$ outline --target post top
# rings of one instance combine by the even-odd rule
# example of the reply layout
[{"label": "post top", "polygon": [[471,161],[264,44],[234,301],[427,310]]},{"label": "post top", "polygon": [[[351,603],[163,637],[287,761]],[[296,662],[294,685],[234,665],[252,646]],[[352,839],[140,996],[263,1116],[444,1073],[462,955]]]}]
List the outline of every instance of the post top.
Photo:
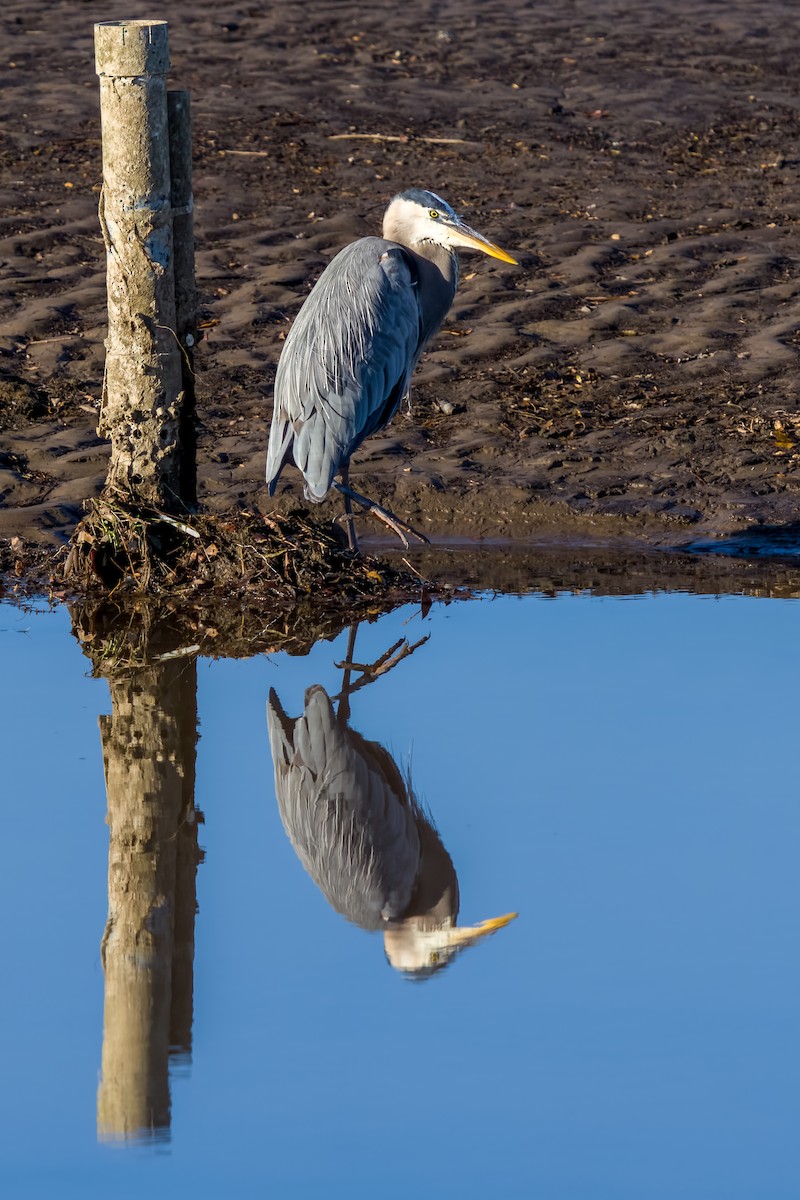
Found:
[{"label": "post top", "polygon": [[161,20],[134,20],[95,23],[94,29],[96,73],[103,76],[126,77],[166,74],[169,67],[168,22]]}]

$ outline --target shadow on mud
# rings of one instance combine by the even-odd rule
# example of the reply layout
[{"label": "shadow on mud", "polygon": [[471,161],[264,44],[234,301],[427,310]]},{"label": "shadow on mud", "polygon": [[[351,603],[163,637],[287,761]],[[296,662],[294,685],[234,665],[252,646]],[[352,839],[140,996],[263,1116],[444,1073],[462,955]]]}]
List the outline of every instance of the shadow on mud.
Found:
[{"label": "shadow on mud", "polygon": [[721,555],[742,559],[766,559],[783,560],[800,564],[800,520],[784,525],[765,525],[750,528],[741,532],[714,539],[692,543],[689,548],[693,553]]}]

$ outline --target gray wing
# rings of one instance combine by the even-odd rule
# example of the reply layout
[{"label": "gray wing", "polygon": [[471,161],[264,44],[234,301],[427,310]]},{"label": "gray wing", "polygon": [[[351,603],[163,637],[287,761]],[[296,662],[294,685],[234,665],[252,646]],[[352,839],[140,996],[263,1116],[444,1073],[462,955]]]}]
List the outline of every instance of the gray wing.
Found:
[{"label": "gray wing", "polygon": [[283,826],[302,864],[334,909],[363,928],[375,930],[402,916],[411,902],[420,862],[420,844],[416,820],[419,809],[398,768],[383,747],[367,741],[336,718],[328,693],[318,686],[307,691],[304,715],[293,721],[287,718],[274,691],[270,692],[266,716],[275,772],[275,790]]},{"label": "gray wing", "polygon": [[271,496],[283,466],[293,459],[305,478],[305,498],[319,502],[325,497],[337,472],[366,437],[389,422],[406,393],[421,345],[420,312],[413,259],[397,244],[375,236],[359,240],[342,250],[328,265],[302,307],[286,339],[277,369],[266,474]]}]

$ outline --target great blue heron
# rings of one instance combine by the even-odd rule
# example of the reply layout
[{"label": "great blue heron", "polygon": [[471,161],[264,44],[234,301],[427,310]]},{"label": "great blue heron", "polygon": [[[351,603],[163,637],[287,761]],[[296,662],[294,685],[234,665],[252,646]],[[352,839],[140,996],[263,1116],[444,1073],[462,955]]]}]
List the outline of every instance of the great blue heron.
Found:
[{"label": "great blue heron", "polygon": [[306,499],[319,504],[334,486],[344,495],[349,545],[358,550],[351,508],[352,499],[389,525],[407,546],[405,534],[428,540],[393,514],[349,488],[349,465],[352,454],[368,436],[387,425],[409,392],[411,377],[425,345],[440,327],[454,297],[458,278],[457,249],[474,249],[513,265],[517,260],[465,224],[442,198],[430,191],[413,188],[393,197],[385,212],[382,237],[365,237],[342,249],[327,266],[302,307],[284,343],[277,370],[266,473],[269,495],[273,495],[283,467],[292,460],[304,476]]},{"label": "great blue heron", "polygon": [[515,914],[510,914],[469,927],[458,927],[459,891],[455,869],[432,821],[419,804],[410,783],[383,746],[364,738],[349,726],[346,696],[337,711],[325,690],[317,684],[306,691],[303,715],[293,719],[285,713],[274,690],[270,691],[266,716],[275,774],[275,789],[282,823],[301,862],[333,908],[362,929],[383,932],[385,953],[392,966],[410,976],[422,978],[446,966],[458,951],[507,924]]}]

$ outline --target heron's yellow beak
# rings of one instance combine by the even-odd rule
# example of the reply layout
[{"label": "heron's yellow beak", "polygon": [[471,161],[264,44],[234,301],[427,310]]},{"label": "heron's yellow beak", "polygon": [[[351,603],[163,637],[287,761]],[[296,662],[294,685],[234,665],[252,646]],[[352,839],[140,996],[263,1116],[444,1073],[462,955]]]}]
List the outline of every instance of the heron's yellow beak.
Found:
[{"label": "heron's yellow beak", "polygon": [[489,241],[470,227],[460,222],[452,227],[457,237],[459,245],[465,248],[472,248],[480,251],[491,257],[513,265],[519,265],[516,259],[495,244]]},{"label": "heron's yellow beak", "polygon": [[448,931],[448,943],[459,945],[470,943],[490,934],[507,925],[519,915],[515,911],[493,919],[485,920],[472,927],[454,927]]}]

